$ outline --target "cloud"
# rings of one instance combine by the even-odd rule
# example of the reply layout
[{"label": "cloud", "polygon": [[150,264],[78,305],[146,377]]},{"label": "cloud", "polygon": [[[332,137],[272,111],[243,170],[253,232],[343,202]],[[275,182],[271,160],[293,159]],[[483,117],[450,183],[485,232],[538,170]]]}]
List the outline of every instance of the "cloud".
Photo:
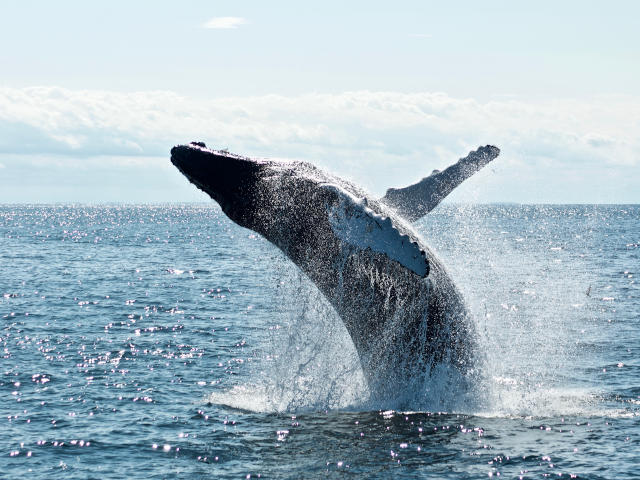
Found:
[{"label": "cloud", "polygon": [[412,33],[414,34],[409,34],[410,37],[419,38],[432,38],[432,34],[422,33]]},{"label": "cloud", "polygon": [[531,191],[538,182],[559,195],[563,193],[562,178],[571,178],[586,198],[608,178],[610,191],[616,193],[614,182],[623,179],[627,189],[640,191],[640,182],[632,172],[640,166],[640,97],[595,97],[584,100],[570,99],[524,100],[512,98],[481,102],[473,99],[452,97],[442,93],[355,92],[290,96],[272,95],[204,100],[161,91],[126,93],[103,91],[80,91],[51,87],[33,87],[24,89],[0,88],[0,160],[7,166],[6,156],[32,155],[47,158],[75,158],[80,162],[103,157],[168,159],[168,150],[175,144],[198,140],[204,141],[210,146],[248,155],[304,159],[352,178],[380,194],[389,186],[407,185],[436,168],[443,168],[480,145],[491,143],[501,147],[503,154],[484,175],[483,184],[495,190],[494,199],[521,201],[525,189]]},{"label": "cloud", "polygon": [[242,25],[244,25],[248,23],[246,19],[241,17],[215,17],[203,24],[203,28],[214,29],[235,29]]}]

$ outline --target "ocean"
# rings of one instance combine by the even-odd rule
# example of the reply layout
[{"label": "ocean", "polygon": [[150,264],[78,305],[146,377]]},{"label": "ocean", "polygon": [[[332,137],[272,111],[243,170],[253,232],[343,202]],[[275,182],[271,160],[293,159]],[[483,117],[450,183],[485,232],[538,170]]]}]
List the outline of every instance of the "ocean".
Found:
[{"label": "ocean", "polygon": [[640,205],[442,205],[417,223],[417,229],[442,260],[464,296],[475,321],[482,354],[477,360],[481,374],[476,384],[456,392],[427,382],[411,408],[397,406],[393,398],[371,402],[354,349],[343,325],[315,287],[277,249],[261,237],[230,222],[215,203],[167,205],[0,205],[0,460],[0,479],[240,478],[539,478],[640,479]]}]

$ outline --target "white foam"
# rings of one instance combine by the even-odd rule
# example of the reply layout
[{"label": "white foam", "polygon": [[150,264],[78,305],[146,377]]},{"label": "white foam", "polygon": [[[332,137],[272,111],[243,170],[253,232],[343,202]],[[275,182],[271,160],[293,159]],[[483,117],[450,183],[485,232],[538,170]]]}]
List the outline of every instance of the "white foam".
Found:
[{"label": "white foam", "polygon": [[227,390],[215,391],[205,396],[205,401],[213,404],[226,406],[231,408],[261,413],[270,412],[282,412],[286,407],[286,402],[281,398],[274,398],[270,393],[269,389],[264,385],[239,385]]}]

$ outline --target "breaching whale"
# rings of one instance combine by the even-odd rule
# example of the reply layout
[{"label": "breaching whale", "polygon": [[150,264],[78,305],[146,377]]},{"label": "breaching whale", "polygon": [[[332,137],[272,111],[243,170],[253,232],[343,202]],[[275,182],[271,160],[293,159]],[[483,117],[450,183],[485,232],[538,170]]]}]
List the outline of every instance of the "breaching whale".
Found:
[{"label": "breaching whale", "polygon": [[430,211],[460,183],[499,155],[499,149],[489,145],[472,152],[442,172],[436,171],[416,184],[400,189],[389,189],[383,199],[374,199],[359,187],[307,162],[255,159],[207,148],[203,142],[175,146],[171,151],[171,161],[191,182],[218,202],[225,214],[236,223],[260,234],[275,245],[311,279],[341,317],[357,351],[372,399],[394,398],[416,379],[428,377],[436,369],[445,369],[457,378],[464,379],[473,374],[473,359],[476,351],[474,327],[461,295],[439,260],[406,220],[416,220]]}]

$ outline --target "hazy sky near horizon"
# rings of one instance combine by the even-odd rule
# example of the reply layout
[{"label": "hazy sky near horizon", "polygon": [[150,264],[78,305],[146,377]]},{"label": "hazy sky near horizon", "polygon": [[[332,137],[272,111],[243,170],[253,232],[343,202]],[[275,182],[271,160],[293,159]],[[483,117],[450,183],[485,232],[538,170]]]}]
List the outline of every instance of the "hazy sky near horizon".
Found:
[{"label": "hazy sky near horizon", "polygon": [[201,139],[209,146],[250,155],[308,160],[348,177],[381,195],[387,187],[409,185],[437,168],[443,168],[479,145],[494,144],[502,149],[501,157],[459,188],[451,200],[467,202],[640,203],[640,1],[447,2],[413,1],[379,2],[139,1],[135,2],[25,1],[0,4],[0,175],[0,202],[152,202],[207,201],[169,164],[169,149],[175,144]]}]

